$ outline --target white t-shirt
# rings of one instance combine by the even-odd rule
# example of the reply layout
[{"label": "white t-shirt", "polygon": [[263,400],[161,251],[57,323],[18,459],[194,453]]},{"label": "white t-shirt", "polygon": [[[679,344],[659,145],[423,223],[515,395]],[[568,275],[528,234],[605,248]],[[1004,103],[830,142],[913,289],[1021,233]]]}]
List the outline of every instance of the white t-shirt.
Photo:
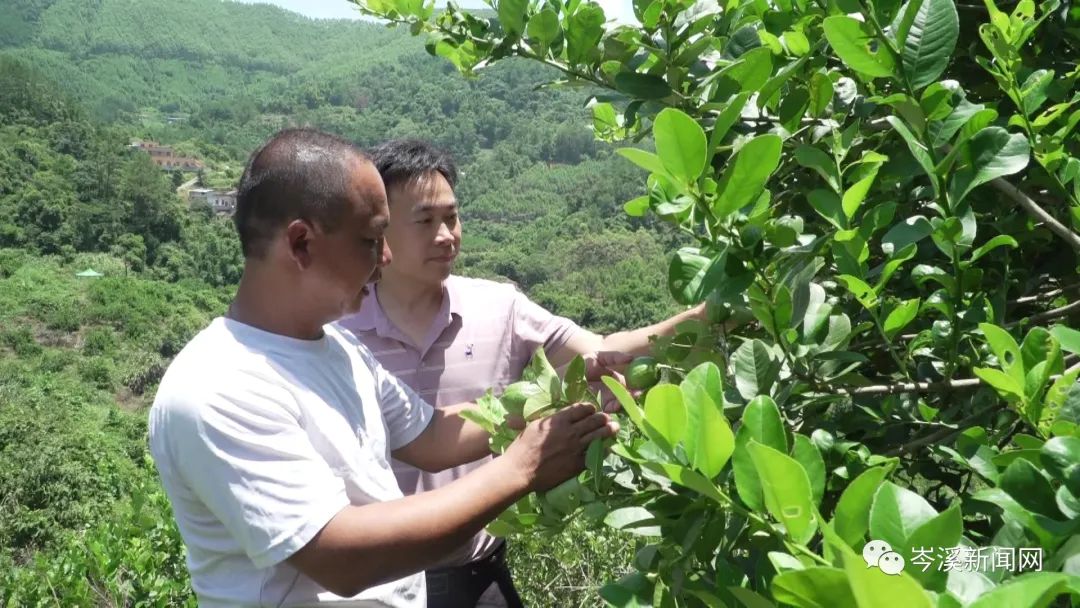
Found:
[{"label": "white t-shirt", "polygon": [[218,318],[186,345],[165,373],[150,414],[149,444],[188,552],[187,562],[200,606],[292,606],[334,602],[341,606],[416,608],[425,606],[424,576],[420,573],[366,590],[354,598],[340,598],[283,561],[308,543],[342,508],[402,498],[389,463],[390,452],[413,441],[432,419],[432,408],[384,369],[350,333],[328,324],[320,340],[302,340],[269,333],[233,320]]}]

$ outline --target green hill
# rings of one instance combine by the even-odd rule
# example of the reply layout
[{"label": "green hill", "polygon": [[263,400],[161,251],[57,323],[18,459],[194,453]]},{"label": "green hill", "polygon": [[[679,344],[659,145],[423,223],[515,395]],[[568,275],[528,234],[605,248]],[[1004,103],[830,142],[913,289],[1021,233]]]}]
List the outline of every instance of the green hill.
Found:
[{"label": "green hill", "polygon": [[[459,159],[465,239],[459,270],[465,274],[513,280],[539,302],[598,331],[614,331],[656,320],[671,312],[662,256],[679,237],[670,230],[621,214],[621,204],[641,193],[639,171],[592,138],[584,90],[536,90],[546,70],[513,61],[465,81],[406,34],[369,23],[313,21],[273,7],[207,0],[55,0],[10,0],[0,5],[0,308],[0,579],[0,605],[191,605],[181,545],[145,450],[145,408],[168,361],[199,328],[223,310],[241,271],[241,255],[230,221],[189,205],[173,192],[178,181],[192,177],[164,173],[128,144],[136,138],[157,140],[208,163],[203,179],[219,186],[233,185],[248,153],[272,132],[287,125],[313,125],[370,145],[390,137],[421,136],[449,149]],[[579,536],[570,541],[529,540],[528,552],[555,556],[572,567],[538,564],[519,569],[526,595],[538,605],[589,598],[591,582],[605,578],[624,562],[609,536]],[[100,280],[75,277],[88,267],[105,274]],[[568,595],[551,589],[554,582],[579,589]]]}]

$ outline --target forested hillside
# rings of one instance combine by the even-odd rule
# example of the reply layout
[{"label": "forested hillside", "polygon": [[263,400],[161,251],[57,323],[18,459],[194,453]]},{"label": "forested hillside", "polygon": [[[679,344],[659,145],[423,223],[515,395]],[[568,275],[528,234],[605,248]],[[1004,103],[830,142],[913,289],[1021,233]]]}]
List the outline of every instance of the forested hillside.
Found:
[{"label": "forested hillside", "polygon": [[[249,152],[276,129],[311,124],[368,145],[393,137],[425,136],[451,151],[459,161],[465,238],[460,273],[514,281],[545,306],[599,331],[613,331],[661,319],[675,308],[666,284],[664,255],[680,237],[672,228],[622,214],[621,204],[641,193],[634,168],[592,137],[585,90],[534,88],[551,76],[545,68],[512,61],[465,81],[406,34],[369,23],[314,21],[272,7],[219,1],[8,0],[0,8],[0,339],[0,605],[155,605],[190,601],[179,542],[145,450],[145,408],[167,363],[191,335],[225,307],[243,266],[231,222],[186,202],[174,188],[197,175],[162,172],[147,155],[128,146],[135,139],[158,141],[207,164],[200,178],[209,185],[232,187]],[[523,576],[532,598],[588,597],[594,573],[620,567],[625,557],[611,552],[602,536],[567,544],[540,542],[529,550],[560,559]],[[101,279],[75,277],[88,267],[106,275]]]}]

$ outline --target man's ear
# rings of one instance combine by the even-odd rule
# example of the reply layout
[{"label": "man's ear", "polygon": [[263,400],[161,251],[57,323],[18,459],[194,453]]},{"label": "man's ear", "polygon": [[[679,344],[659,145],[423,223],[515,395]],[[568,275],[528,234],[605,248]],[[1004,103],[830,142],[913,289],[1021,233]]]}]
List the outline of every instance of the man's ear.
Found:
[{"label": "man's ear", "polygon": [[285,232],[285,236],[290,257],[296,263],[299,268],[304,269],[311,265],[311,256],[310,247],[312,239],[315,235],[313,227],[307,221],[300,219],[295,219],[287,225]]}]

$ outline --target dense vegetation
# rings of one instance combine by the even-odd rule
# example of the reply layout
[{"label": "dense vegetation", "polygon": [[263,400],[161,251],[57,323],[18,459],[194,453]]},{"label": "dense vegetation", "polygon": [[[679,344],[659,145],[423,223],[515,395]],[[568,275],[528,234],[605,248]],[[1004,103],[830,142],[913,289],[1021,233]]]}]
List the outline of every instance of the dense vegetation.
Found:
[{"label": "dense vegetation", "polygon": [[[173,188],[195,175],[167,175],[127,145],[134,139],[154,139],[207,162],[206,183],[230,187],[251,148],[283,125],[312,124],[369,145],[396,135],[429,137],[452,151],[461,163],[465,245],[459,269],[466,274],[512,280],[549,308],[605,332],[656,321],[677,307],[666,289],[664,253],[679,241],[678,232],[653,220],[620,216],[621,203],[641,193],[634,168],[592,137],[582,92],[533,88],[551,72],[522,62],[498,66],[477,80],[463,81],[407,35],[370,24],[312,21],[277,9],[205,0],[184,3],[158,2],[13,1],[0,4],[0,307],[0,576],[0,605],[154,605],[191,603],[180,543],[145,449],[145,410],[167,362],[202,325],[223,311],[243,264],[230,221],[179,199]],[[580,531],[567,539],[521,538],[513,554],[525,593],[534,605],[591,603],[598,582],[624,569],[630,548],[624,534]],[[74,276],[88,267],[103,273],[101,280]]]},{"label": "dense vegetation", "polygon": [[[497,0],[497,21],[451,9],[439,15],[413,0],[357,0],[371,13],[429,35],[429,48],[466,74],[513,56],[554,67],[567,82],[596,87],[595,130],[603,140],[625,142],[619,153],[647,172],[646,194],[626,202],[627,215],[660,218],[695,240],[674,252],[668,275],[670,290],[680,303],[709,302],[712,324],[686,324],[677,338],[656,344],[661,381],[637,399],[611,382],[631,423],[606,454],[594,446],[586,473],[549,492],[521,500],[489,527],[499,533],[560,529],[569,521],[591,520],[637,533],[650,543],[635,554],[634,571],[600,589],[602,598],[613,606],[1012,607],[1072,606],[1080,599],[1080,342],[1075,289],[1080,248],[1080,66],[1080,9],[1067,0],[958,3],[953,0],[647,0],[632,3],[638,23],[612,28],[599,5],[587,2]],[[504,425],[507,413],[537,415],[581,397],[582,385],[569,370],[562,383],[539,363],[528,378],[474,413],[503,445],[515,432]],[[749,314],[754,322],[725,333],[720,323],[733,314]],[[655,142],[655,153],[631,145],[647,136]]]}]

